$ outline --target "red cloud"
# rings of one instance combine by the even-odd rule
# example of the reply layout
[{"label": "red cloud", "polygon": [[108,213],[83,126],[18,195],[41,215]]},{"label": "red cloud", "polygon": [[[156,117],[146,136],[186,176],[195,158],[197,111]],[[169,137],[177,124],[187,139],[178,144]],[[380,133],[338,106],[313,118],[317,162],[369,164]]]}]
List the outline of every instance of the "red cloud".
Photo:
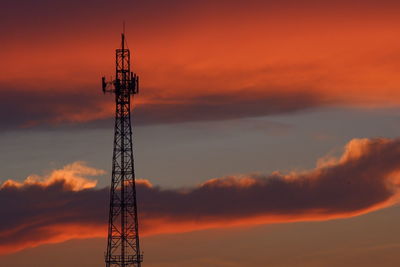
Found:
[{"label": "red cloud", "polygon": [[[275,173],[268,176],[256,175],[247,175],[212,179],[192,189],[176,190],[160,189],[143,180],[137,182],[141,234],[146,235],[162,233],[174,233],[219,227],[225,227],[260,224],[326,220],[352,217],[390,206],[399,201],[400,165],[400,139],[355,139],[348,143],[342,156],[319,164],[316,169],[301,173],[293,173],[286,175]],[[0,207],[2,218],[0,222],[0,252],[7,253],[48,243],[61,242],[69,239],[106,236],[107,201],[108,189],[95,189],[89,180],[84,179],[81,175],[96,175],[99,171],[77,163],[55,172],[44,178],[35,177],[34,182],[29,179],[23,183],[7,182],[0,188],[0,203],[6,203]]]},{"label": "red cloud", "polygon": [[[378,106],[398,105],[400,101],[398,70],[400,60],[398,31],[400,20],[396,12],[400,5],[397,0],[363,1],[362,5],[357,0],[339,1],[269,1],[176,1],[168,4],[168,9],[156,8],[166,4],[162,0],[126,4],[127,25],[141,25],[141,27],[128,27],[128,40],[133,53],[133,68],[141,77],[142,89],[136,103],[138,123],[164,123],[188,121],[226,119],[267,115],[329,105]],[[113,117],[113,102],[111,96],[105,97],[100,94],[100,76],[113,73],[114,50],[118,44],[118,27],[113,23],[120,14],[108,14],[113,3],[104,1],[95,4],[74,0],[62,0],[34,6],[29,1],[7,2],[0,26],[6,34],[0,35],[2,63],[0,67],[0,128],[60,123],[86,123]],[[41,14],[48,19],[47,25],[38,24],[37,18]],[[12,117],[8,116],[8,110],[13,109],[16,98],[19,104]]]}]

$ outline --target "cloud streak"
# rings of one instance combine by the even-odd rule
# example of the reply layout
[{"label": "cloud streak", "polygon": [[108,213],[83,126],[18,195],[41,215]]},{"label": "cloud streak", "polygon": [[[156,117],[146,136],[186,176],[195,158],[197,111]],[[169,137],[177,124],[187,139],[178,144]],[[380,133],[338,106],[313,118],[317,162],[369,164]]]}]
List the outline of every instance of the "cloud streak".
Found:
[{"label": "cloud streak", "polygon": [[[134,71],[140,75],[142,86],[140,95],[135,99],[138,123],[149,124],[230,119],[298,111],[332,105],[379,106],[398,105],[400,101],[398,72],[400,60],[398,30],[400,23],[397,13],[399,3],[391,0],[379,1],[349,1],[281,1],[197,1],[170,1],[166,4],[159,0],[136,3],[122,1],[127,20],[128,41],[133,53]],[[113,98],[101,96],[99,77],[113,73],[114,50],[118,44],[119,20],[109,12],[113,4],[107,1],[40,1],[34,5],[29,1],[19,1],[5,1],[0,18],[0,27],[5,33],[0,39],[2,43],[0,73],[0,130],[34,126],[69,124],[88,126],[88,123],[98,127],[113,115]],[[7,116],[12,109],[14,116]],[[18,108],[13,107],[18,99]]]},{"label": "cloud streak", "polygon": [[[134,121],[139,125],[177,123],[196,121],[209,121],[251,117],[296,112],[321,106],[323,101],[317,94],[304,91],[296,92],[260,92],[254,95],[252,89],[243,89],[225,93],[210,93],[185,97],[184,95],[164,97],[154,93],[155,89],[151,89],[143,99],[135,99]],[[114,95],[102,95],[99,89],[96,95],[93,90],[84,90],[80,92],[76,90],[54,92],[50,90],[44,91],[21,91],[9,89],[4,91],[2,98],[5,104],[0,105],[0,130],[21,129],[35,127],[73,126],[78,127],[109,127],[114,111]],[[13,109],[14,99],[18,99],[21,105],[19,109]],[[9,116],[9,110],[13,110],[13,116]]]},{"label": "cloud streak", "polygon": [[[196,187],[177,190],[165,189],[151,185],[147,180],[138,180],[138,196],[141,228],[142,234],[148,235],[163,233],[175,233],[221,227],[304,221],[317,221],[352,217],[390,206],[399,201],[400,166],[400,139],[354,139],[346,145],[343,155],[339,158],[320,161],[315,169],[301,173],[261,175],[244,175],[211,179]],[[31,176],[23,182],[7,181],[0,187],[0,203],[4,203],[0,208],[1,219],[0,224],[0,253],[8,253],[43,244],[59,242],[76,238],[104,237],[106,233],[106,222],[109,188],[95,189],[95,183],[83,176],[101,174],[102,170],[96,170],[78,162],[54,171],[45,177]]]}]

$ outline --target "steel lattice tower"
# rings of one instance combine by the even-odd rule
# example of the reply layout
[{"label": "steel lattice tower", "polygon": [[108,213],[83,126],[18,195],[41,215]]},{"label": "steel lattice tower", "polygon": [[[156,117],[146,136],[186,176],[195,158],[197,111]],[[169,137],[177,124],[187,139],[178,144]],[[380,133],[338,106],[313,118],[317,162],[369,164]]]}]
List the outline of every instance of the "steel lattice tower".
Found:
[{"label": "steel lattice tower", "polygon": [[125,34],[122,33],[121,48],[116,49],[116,69],[115,80],[107,82],[104,76],[102,80],[103,93],[107,92],[115,94],[116,111],[115,116],[115,124],[114,141],[112,165],[112,180],[110,194],[109,218],[107,250],[105,256],[106,267],[140,267],[143,258],[140,251],[135,180],[134,163],[132,139],[131,112],[131,95],[137,94],[139,90],[138,76],[130,71],[130,50],[125,47]]}]

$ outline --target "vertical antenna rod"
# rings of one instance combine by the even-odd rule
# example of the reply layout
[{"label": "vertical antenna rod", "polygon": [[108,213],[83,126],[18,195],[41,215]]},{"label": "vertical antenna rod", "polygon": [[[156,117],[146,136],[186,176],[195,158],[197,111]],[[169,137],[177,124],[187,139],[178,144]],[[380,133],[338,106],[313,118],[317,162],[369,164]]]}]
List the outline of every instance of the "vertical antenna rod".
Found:
[{"label": "vertical antenna rod", "polygon": [[112,166],[109,214],[107,249],[105,256],[106,267],[140,267],[143,257],[140,251],[136,193],[132,137],[131,114],[131,95],[136,95],[139,91],[139,80],[137,75],[130,71],[130,50],[125,48],[125,21],[121,38],[121,48],[116,49],[116,68],[115,79],[109,82],[102,76],[102,85],[103,93],[111,93],[115,94],[116,111],[115,116],[114,139]]}]

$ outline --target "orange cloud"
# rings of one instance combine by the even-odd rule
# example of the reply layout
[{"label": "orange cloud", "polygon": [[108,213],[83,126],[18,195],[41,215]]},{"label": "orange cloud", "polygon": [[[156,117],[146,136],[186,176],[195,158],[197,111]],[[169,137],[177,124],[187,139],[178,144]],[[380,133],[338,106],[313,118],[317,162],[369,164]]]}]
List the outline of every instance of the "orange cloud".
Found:
[{"label": "orange cloud", "polygon": [[[281,174],[277,172],[267,175],[246,175],[211,179],[196,187],[179,190],[163,189],[152,185],[148,180],[138,180],[137,187],[140,218],[140,230],[143,235],[151,235],[163,233],[177,233],[212,228],[246,226],[261,224],[327,220],[357,216],[393,205],[399,202],[400,168],[400,139],[354,139],[346,145],[343,155],[339,158],[327,161],[312,170],[299,173]],[[8,203],[0,207],[0,212],[3,216],[0,222],[0,253],[8,253],[43,244],[61,242],[69,239],[97,237],[105,236],[109,188],[95,189],[95,183],[82,175],[98,175],[104,172],[77,162],[55,171],[44,177],[32,176],[23,182],[6,181],[0,188],[0,203]]]},{"label": "orange cloud", "polygon": [[0,190],[6,188],[14,187],[17,188],[22,188],[31,186],[48,187],[54,184],[59,183],[63,184],[63,185],[66,190],[79,191],[96,187],[98,181],[90,180],[81,175],[90,176],[95,176],[105,174],[105,171],[93,168],[86,166],[84,162],[75,162],[65,166],[61,169],[57,170],[53,170],[49,175],[43,177],[36,175],[31,175],[26,178],[23,182],[19,182],[11,180],[7,180],[0,186]]},{"label": "orange cloud", "polygon": [[[326,1],[317,4],[313,1],[304,1],[295,4],[291,1],[250,1],[245,3],[238,1],[220,2],[177,1],[169,6],[166,13],[156,9],[149,3],[126,4],[126,11],[130,19],[127,24],[142,27],[128,27],[128,41],[133,53],[134,70],[140,75],[142,90],[136,101],[139,123],[163,123],[261,116],[331,105],[345,105],[361,107],[382,107],[400,105],[398,69],[400,60],[398,31],[400,20],[394,10],[398,10],[399,4],[389,0],[380,1],[379,5],[369,1],[360,6],[358,1]],[[0,66],[0,114],[7,114],[15,98],[19,100],[20,106],[12,120],[0,115],[0,128],[61,123],[86,123],[113,117],[113,98],[101,96],[99,77],[113,74],[114,50],[118,44],[118,25],[108,23],[117,20],[108,11],[111,3],[104,3],[94,6],[76,0],[51,4],[60,13],[44,12],[54,22],[47,25],[36,25],[33,15],[43,12],[39,5],[25,9],[21,5],[16,9],[20,13],[5,18],[11,26],[24,22],[31,27],[18,27],[18,35],[5,34],[0,40],[5,48],[0,51],[2,62]],[[130,16],[132,9],[139,16]],[[160,1],[156,1],[158,7],[164,4]],[[104,13],[110,21],[104,19]]]}]

